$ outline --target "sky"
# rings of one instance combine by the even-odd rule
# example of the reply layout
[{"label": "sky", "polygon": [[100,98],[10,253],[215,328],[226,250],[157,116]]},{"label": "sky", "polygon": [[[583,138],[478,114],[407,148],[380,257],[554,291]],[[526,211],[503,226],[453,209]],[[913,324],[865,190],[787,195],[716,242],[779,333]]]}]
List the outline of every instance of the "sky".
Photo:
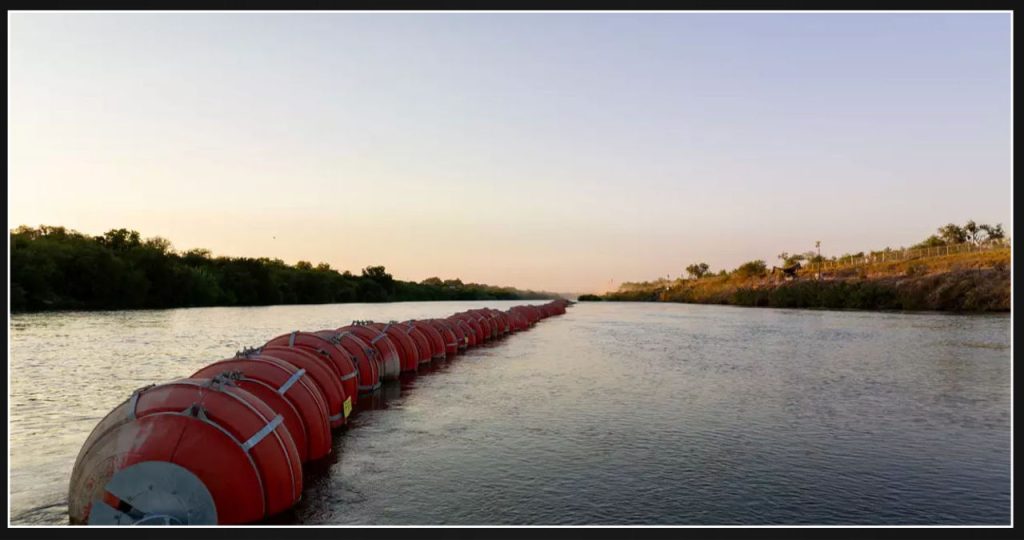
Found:
[{"label": "sky", "polygon": [[384,265],[396,278],[417,281],[433,276],[559,292],[600,292],[628,281],[680,276],[691,262],[706,262],[717,272],[756,258],[778,265],[777,253],[810,251],[818,239],[825,255],[914,244],[947,222],[1001,222],[1012,237],[1011,84],[1010,13],[645,13],[8,13],[8,225],[61,225],[94,235],[122,226],[169,239],[176,249],[206,248],[218,255],[306,260],[356,272],[369,265]]}]

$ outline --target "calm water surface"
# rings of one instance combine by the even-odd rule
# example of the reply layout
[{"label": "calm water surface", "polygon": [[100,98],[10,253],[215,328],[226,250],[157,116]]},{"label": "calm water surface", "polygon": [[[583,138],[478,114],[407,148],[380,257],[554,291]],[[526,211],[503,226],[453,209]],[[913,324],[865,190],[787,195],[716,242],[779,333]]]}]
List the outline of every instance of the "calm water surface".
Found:
[{"label": "calm water surface", "polygon": [[[472,351],[405,382],[385,388],[374,409],[361,411],[348,431],[336,437],[333,459],[308,475],[301,505],[276,522],[314,524],[638,524],[889,523],[1008,524],[1010,516],[1010,317],[750,309],[713,306],[615,303],[577,305],[525,332]],[[77,451],[98,420],[139,386],[187,375],[205,364],[294,329],[334,328],[355,319],[400,320],[444,315],[476,306],[507,307],[511,302],[436,302],[17,315],[11,320],[10,471],[13,524],[67,524],[66,488]]]}]

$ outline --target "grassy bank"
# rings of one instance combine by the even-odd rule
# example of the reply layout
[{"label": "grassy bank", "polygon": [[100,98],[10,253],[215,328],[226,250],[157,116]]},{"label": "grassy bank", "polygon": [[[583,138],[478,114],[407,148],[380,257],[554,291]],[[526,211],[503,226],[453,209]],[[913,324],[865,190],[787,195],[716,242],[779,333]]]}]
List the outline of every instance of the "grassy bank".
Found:
[{"label": "grassy bank", "polygon": [[745,276],[740,273],[706,276],[700,278],[626,284],[617,291],[601,296],[604,301],[656,301],[789,308],[863,309],[956,311],[965,312],[1010,311],[1010,248],[984,252],[965,253],[933,258],[876,264],[849,268],[825,275],[818,281],[812,267],[798,272],[796,279],[784,280],[768,276]]}]

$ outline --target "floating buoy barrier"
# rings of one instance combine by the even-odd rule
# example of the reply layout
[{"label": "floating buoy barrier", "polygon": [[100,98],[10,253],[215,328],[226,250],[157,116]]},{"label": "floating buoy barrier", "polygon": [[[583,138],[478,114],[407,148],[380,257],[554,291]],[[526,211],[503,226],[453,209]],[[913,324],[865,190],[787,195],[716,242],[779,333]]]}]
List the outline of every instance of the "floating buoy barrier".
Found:
[{"label": "floating buoy barrier", "polygon": [[436,328],[428,323],[423,321],[408,321],[408,324],[414,327],[418,330],[426,337],[430,350],[431,356],[431,360],[438,361],[446,359],[446,347],[444,338]]},{"label": "floating buoy barrier", "polygon": [[485,333],[482,325],[477,319],[465,313],[458,313],[451,316],[458,320],[459,320],[469,326],[473,334],[473,338],[471,346],[477,346],[482,344],[485,340]]},{"label": "floating buoy barrier", "polygon": [[356,369],[357,390],[361,394],[369,393],[379,389],[381,381],[375,349],[371,348],[365,341],[350,332],[339,332],[335,330],[322,330],[314,333],[333,343],[336,347],[348,355],[349,360]]},{"label": "floating buoy barrier", "polygon": [[223,373],[234,376],[238,385],[261,399],[285,417],[285,425],[292,436],[303,462],[321,460],[331,453],[330,417],[323,391],[309,372],[286,361],[270,356],[253,355],[248,357],[242,356],[213,363],[194,373],[191,378],[212,378]]},{"label": "floating buoy barrier", "polygon": [[415,345],[417,352],[418,366],[430,363],[432,359],[432,352],[430,343],[426,335],[414,325],[407,323],[395,323],[406,332]]},{"label": "floating buoy barrier", "polygon": [[399,353],[401,364],[401,372],[415,372],[419,364],[419,353],[416,344],[404,328],[397,324],[391,323],[380,323],[371,321],[369,325],[387,335]]},{"label": "floating buoy barrier", "polygon": [[362,323],[354,323],[338,329],[339,332],[351,332],[361,338],[375,348],[380,365],[381,378],[385,381],[398,380],[402,369],[401,358],[395,345],[387,335],[376,328]]},{"label": "floating buoy barrier", "polygon": [[384,323],[360,320],[334,330],[296,331],[276,337],[260,347],[247,349],[203,367],[187,378],[140,388],[101,420],[83,444],[72,470],[68,500],[71,524],[112,525],[203,525],[256,523],[285,511],[300,501],[303,485],[303,465],[325,459],[332,451],[332,430],[346,425],[351,415],[377,397],[383,383],[414,375],[421,365],[455,358],[459,353],[510,333],[527,330],[543,318],[565,313],[569,301],[557,300],[539,306],[523,305],[504,311],[487,308],[469,310],[446,318]]},{"label": "floating buoy barrier", "polygon": [[463,350],[472,347],[476,345],[476,334],[472,327],[466,322],[460,319],[452,317],[450,317],[444,320],[448,321],[456,332],[458,336],[461,336],[462,340],[460,344],[460,349]]},{"label": "floating buoy barrier", "polygon": [[354,404],[353,396],[349,395],[336,371],[320,356],[304,348],[266,345],[257,349],[248,349],[238,353],[241,357],[254,358],[265,357],[282,360],[306,371],[322,394],[322,398],[327,407],[328,420],[331,428],[339,427],[345,424],[347,419]]},{"label": "floating buoy barrier", "polygon": [[426,322],[431,325],[438,333],[441,337],[444,345],[445,354],[447,358],[452,358],[456,356],[460,349],[459,345],[459,340],[454,330],[448,322],[442,319],[432,319]]},{"label": "floating buoy barrier", "polygon": [[350,406],[354,406],[358,398],[359,390],[359,379],[358,364],[352,356],[331,339],[315,332],[304,332],[297,331],[271,339],[264,347],[273,346],[293,348],[314,354],[321,362],[331,370],[344,389],[345,395],[351,401]]}]

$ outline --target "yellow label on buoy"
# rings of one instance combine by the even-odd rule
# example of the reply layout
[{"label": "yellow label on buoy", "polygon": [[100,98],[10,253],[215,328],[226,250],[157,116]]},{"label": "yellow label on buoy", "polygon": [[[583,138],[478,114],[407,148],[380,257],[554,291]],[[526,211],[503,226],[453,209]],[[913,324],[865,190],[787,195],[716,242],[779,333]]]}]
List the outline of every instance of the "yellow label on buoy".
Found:
[{"label": "yellow label on buoy", "polygon": [[343,413],[346,418],[349,416],[352,409],[351,397],[347,397],[343,404]]}]

